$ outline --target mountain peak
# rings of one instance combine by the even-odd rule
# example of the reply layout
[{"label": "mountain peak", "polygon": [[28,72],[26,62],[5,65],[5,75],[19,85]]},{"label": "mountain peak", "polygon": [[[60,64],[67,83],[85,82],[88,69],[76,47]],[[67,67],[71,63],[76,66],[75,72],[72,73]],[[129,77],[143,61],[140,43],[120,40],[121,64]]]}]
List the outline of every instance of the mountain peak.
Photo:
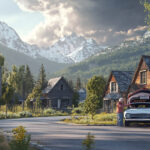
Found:
[{"label": "mountain peak", "polygon": [[5,23],[4,22],[0,22],[0,43],[4,45],[13,50],[18,51],[27,55],[34,58],[42,57],[50,60],[53,61],[61,63],[73,63],[82,61],[87,58],[91,56],[100,52],[102,48],[92,39],[87,39],[83,37],[78,35],[74,32],[73,33],[69,35],[59,39],[56,43],[51,46],[47,47],[39,47],[35,45],[31,45],[22,41],[16,31],[10,27]]}]

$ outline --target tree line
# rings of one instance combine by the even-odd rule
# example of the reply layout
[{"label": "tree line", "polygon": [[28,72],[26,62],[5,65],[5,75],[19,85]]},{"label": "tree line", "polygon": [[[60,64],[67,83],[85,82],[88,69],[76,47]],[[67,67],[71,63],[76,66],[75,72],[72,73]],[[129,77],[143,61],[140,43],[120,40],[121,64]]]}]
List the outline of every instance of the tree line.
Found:
[{"label": "tree line", "polygon": [[[8,109],[10,110],[13,109],[13,106],[18,104],[22,104],[22,109],[23,111],[25,106],[26,106],[33,109],[33,103],[35,109],[38,109],[42,107],[42,102],[40,99],[42,96],[42,90],[46,88],[48,80],[47,82],[47,79],[45,69],[43,64],[41,65],[38,76],[37,80],[36,80],[31,71],[29,66],[27,65],[22,65],[18,67],[14,65],[13,64],[12,68],[10,72],[4,65],[4,57],[0,55],[0,62],[2,77],[1,81],[2,91],[0,101],[0,105],[6,105],[6,114]],[[79,97],[78,92],[79,89],[83,88],[83,85],[80,78],[78,77],[76,80],[76,82],[71,81],[73,80],[68,80],[68,83],[73,90],[74,91],[73,100],[73,105],[76,106],[78,105],[78,101]],[[31,102],[32,100],[32,104]]]}]

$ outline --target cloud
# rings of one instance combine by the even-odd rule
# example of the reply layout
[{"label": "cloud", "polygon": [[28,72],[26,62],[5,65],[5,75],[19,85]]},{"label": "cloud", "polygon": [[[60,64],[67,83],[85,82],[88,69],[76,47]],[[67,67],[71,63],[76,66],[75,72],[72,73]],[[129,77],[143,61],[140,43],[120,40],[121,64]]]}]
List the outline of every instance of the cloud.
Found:
[{"label": "cloud", "polygon": [[134,1],[128,0],[124,1],[116,0],[109,0],[111,1],[105,0],[20,0],[14,0],[22,10],[34,12],[36,11],[42,13],[45,18],[45,21],[40,23],[36,27],[27,38],[31,43],[42,45],[48,45],[52,44],[57,41],[60,37],[71,34],[72,32],[76,32],[77,34],[82,35],[86,37],[94,38],[98,42],[102,44],[108,44],[110,45],[119,43],[122,40],[128,38],[138,32],[141,34],[141,30],[145,28],[144,17],[145,19],[144,9],[139,3],[138,1]]}]

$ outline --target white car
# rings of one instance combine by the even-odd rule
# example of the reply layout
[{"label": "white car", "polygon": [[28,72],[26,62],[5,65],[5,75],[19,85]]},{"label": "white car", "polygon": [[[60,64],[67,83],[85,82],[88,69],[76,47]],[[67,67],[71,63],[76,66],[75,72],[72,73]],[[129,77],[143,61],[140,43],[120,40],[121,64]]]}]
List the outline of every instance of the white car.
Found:
[{"label": "white car", "polygon": [[150,123],[150,91],[145,89],[141,89],[143,90],[139,90],[133,93],[128,96],[128,106],[129,106],[128,108],[124,113],[125,122],[125,126],[129,126],[131,124],[129,123],[136,122],[145,122]]}]

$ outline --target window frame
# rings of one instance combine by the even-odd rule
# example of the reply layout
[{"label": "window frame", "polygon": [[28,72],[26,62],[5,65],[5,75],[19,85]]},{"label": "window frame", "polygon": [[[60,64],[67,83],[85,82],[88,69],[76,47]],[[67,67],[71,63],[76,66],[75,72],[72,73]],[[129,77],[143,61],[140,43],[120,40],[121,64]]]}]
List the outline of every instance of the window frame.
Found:
[{"label": "window frame", "polygon": [[[147,70],[144,70],[140,71],[140,84],[143,85],[147,84]],[[143,75],[142,77],[143,73],[145,73],[144,76]],[[144,78],[143,79],[143,77],[144,77]],[[144,81],[144,82],[143,83],[143,81]]]},{"label": "window frame", "polygon": [[60,89],[62,92],[64,90],[64,86],[65,85],[61,84]]},{"label": "window frame", "polygon": [[[118,91],[118,86],[117,82],[112,81],[111,83],[110,81],[110,93],[117,93]],[[115,90],[113,90],[114,88],[114,84],[115,86]]]}]

